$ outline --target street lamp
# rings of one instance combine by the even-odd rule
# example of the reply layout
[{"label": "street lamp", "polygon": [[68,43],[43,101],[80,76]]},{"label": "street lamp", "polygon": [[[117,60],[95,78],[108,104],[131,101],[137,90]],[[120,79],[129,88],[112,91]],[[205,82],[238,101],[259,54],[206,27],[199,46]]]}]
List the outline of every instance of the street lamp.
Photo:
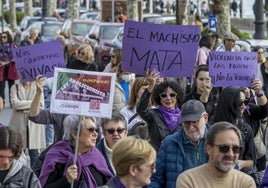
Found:
[{"label": "street lamp", "polygon": [[263,0],[255,0],[254,10],[255,18],[255,22],[254,20],[255,26],[255,33],[253,37],[255,39],[263,39],[265,38],[264,31],[264,17],[263,13],[264,15],[263,8],[264,8],[263,5]]}]

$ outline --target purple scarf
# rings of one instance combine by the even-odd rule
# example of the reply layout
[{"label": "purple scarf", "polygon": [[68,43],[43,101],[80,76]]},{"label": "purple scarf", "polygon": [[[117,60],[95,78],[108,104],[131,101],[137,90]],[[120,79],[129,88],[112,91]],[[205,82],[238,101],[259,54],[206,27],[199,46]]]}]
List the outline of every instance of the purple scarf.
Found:
[{"label": "purple scarf", "polygon": [[[54,171],[56,163],[57,164],[64,164],[65,166],[64,175],[66,174],[67,170],[67,168],[73,164],[74,152],[72,148],[70,143],[66,141],[60,141],[51,147],[47,153],[42,167],[39,179],[43,188],[46,183],[50,173]],[[107,181],[112,177],[112,175],[108,168],[107,164],[104,158],[100,152],[99,151],[99,150],[94,147],[91,151],[89,151],[86,153],[77,156],[77,163],[76,163],[78,170],[78,178],[76,179],[80,179],[82,174],[85,179],[85,181],[88,187],[97,187],[97,185],[89,169],[89,165],[93,165],[99,172],[105,176]]]},{"label": "purple scarf", "polygon": [[174,109],[169,109],[164,107],[160,105],[159,108],[158,108],[164,118],[165,121],[170,131],[172,131],[177,128],[178,124],[179,126],[181,116],[181,112],[179,108],[177,107]]}]

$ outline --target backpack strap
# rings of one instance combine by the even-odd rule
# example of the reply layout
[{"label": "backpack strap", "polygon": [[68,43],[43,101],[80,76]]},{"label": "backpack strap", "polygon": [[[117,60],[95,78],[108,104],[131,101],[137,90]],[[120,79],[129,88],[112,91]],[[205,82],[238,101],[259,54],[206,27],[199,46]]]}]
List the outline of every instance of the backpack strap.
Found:
[{"label": "backpack strap", "polygon": [[136,112],[133,116],[129,119],[128,124],[132,121],[138,116],[139,116],[139,113]]}]

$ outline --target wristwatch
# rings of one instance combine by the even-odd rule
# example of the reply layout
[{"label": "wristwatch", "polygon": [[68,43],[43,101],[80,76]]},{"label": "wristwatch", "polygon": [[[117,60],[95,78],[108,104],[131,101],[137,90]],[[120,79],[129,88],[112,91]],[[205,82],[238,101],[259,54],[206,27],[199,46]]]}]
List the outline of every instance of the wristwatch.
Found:
[{"label": "wristwatch", "polygon": [[261,97],[265,94],[264,93],[262,90],[257,93],[255,93],[257,97]]}]

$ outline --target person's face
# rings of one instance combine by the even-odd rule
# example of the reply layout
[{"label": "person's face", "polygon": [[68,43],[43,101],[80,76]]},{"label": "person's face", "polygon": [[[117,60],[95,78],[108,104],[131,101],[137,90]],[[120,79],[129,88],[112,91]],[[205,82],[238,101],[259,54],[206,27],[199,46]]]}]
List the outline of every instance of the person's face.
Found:
[{"label": "person's face", "polygon": [[[239,157],[240,148],[240,144],[239,139],[237,135],[234,130],[224,130],[226,131],[219,132],[216,137],[215,140],[214,145],[207,145],[206,148],[207,152],[209,156],[209,160],[208,162],[216,172],[225,173],[226,173],[232,169],[233,169],[235,164]],[[228,146],[231,147],[228,151]]]},{"label": "person's face", "polygon": [[241,117],[246,108],[247,101],[245,97],[245,94],[242,92],[240,92],[240,102],[241,104],[239,108],[239,114]]},{"label": "person's face", "polygon": [[152,172],[153,174],[156,170],[155,169],[155,159],[151,159],[149,160],[145,163],[137,167],[137,172],[134,177],[135,179],[136,184],[137,182],[137,186],[141,186],[142,187],[150,184],[151,182],[151,178]]},{"label": "person's face", "polygon": [[160,94],[160,102],[163,107],[171,109],[175,109],[177,102],[177,94],[172,88],[168,87],[164,92]]},{"label": "person's face", "polygon": [[110,121],[105,125],[105,129],[103,131],[104,137],[108,146],[108,147],[112,149],[112,148],[117,141],[127,136],[127,132],[123,122],[121,121]]},{"label": "person's face", "polygon": [[38,33],[36,32],[32,32],[31,34],[30,32],[30,37],[32,40],[36,40],[38,36]]},{"label": "person's face", "polygon": [[14,155],[10,149],[2,149],[4,150],[0,150],[0,170],[6,170],[10,169],[10,168],[12,164],[14,159]]},{"label": "person's face", "polygon": [[96,128],[96,124],[90,119],[86,119],[84,125],[82,129],[81,127],[81,134],[79,140],[79,146],[80,144],[81,148],[85,148],[92,149],[94,147],[95,147],[98,134],[98,129]]},{"label": "person's face", "polygon": [[1,36],[1,40],[3,40],[0,42],[4,43],[7,43],[8,42],[8,38],[7,34],[3,33]]},{"label": "person's face", "polygon": [[265,49],[261,48],[260,49],[259,48],[257,52],[258,56],[258,62],[263,62],[264,58],[265,60],[264,55],[264,50]]},{"label": "person's face", "polygon": [[79,60],[83,60],[86,59],[86,53],[84,49],[80,49],[78,52],[78,58]]},{"label": "person's face", "polygon": [[186,135],[190,138],[190,140],[195,142],[199,140],[203,135],[205,130],[206,124],[208,120],[208,114],[204,112],[201,116],[199,120],[195,121],[186,121],[182,123],[183,125],[184,130]]},{"label": "person's face", "polygon": [[211,78],[209,76],[209,72],[207,71],[200,71],[197,76],[196,81],[197,93],[202,94],[204,90],[208,88],[208,87],[211,88],[212,86],[211,82]]},{"label": "person's face", "polygon": [[232,49],[235,45],[235,41],[230,39],[226,39],[225,42],[225,47],[226,51],[231,51]]}]

